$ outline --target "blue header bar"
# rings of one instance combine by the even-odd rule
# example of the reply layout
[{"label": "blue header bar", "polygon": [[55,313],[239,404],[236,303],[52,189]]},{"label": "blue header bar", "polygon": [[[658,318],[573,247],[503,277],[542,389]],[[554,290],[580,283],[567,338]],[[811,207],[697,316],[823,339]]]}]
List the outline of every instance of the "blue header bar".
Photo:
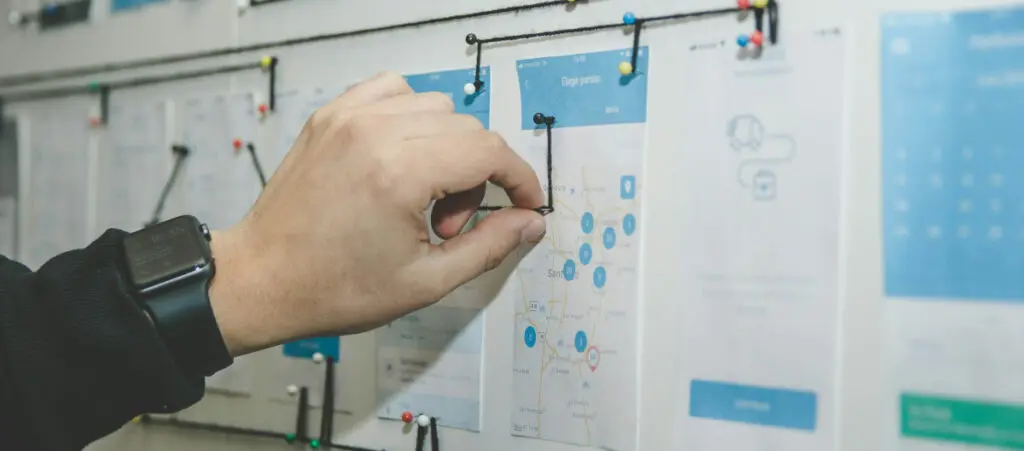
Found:
[{"label": "blue header bar", "polygon": [[465,94],[464,88],[467,83],[472,83],[475,79],[475,69],[464,69],[429,73],[406,76],[407,81],[416,93],[433,92],[440,92],[449,96],[455,105],[456,113],[472,115],[482,122],[485,128],[489,129],[490,99],[490,83],[489,68],[485,66],[481,68],[481,80],[485,84],[480,92],[470,95]]},{"label": "blue header bar", "polygon": [[283,345],[283,351],[285,356],[296,358],[308,359],[312,359],[313,355],[318,352],[327,357],[331,357],[336,361],[340,361],[340,337],[318,337],[320,338],[305,339],[287,343]]},{"label": "blue header bar", "polygon": [[532,130],[538,127],[532,119],[537,112],[557,118],[554,127],[571,127],[645,122],[647,109],[647,81],[649,53],[647,47],[640,47],[634,74],[623,77],[619,72],[619,63],[631,60],[632,49],[522,60],[517,62],[519,77],[522,108],[522,130]]}]

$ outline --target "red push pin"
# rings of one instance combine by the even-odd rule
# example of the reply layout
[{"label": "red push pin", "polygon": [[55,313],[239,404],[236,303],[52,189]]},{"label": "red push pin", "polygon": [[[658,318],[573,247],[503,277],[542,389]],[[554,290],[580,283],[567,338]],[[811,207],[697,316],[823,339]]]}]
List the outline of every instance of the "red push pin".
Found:
[{"label": "red push pin", "polygon": [[759,47],[763,45],[764,40],[762,32],[758,31],[755,31],[750,37],[750,42],[754,45]]},{"label": "red push pin", "polygon": [[89,119],[89,123],[91,127],[98,127],[102,124],[100,118],[96,117],[90,117]]},{"label": "red push pin", "polygon": [[236,151],[240,150],[241,149],[243,144],[241,140],[239,139],[235,139],[233,142],[233,146]]},{"label": "red push pin", "polygon": [[404,423],[408,424],[411,424],[414,418],[413,413],[408,411],[406,411],[401,415],[401,419]]},{"label": "red push pin", "polygon": [[266,104],[261,104],[258,106],[258,110],[261,116],[265,116],[268,110],[268,108]]},{"label": "red push pin", "polygon": [[739,9],[744,10],[749,9],[751,6],[751,0],[738,0],[737,4]]}]

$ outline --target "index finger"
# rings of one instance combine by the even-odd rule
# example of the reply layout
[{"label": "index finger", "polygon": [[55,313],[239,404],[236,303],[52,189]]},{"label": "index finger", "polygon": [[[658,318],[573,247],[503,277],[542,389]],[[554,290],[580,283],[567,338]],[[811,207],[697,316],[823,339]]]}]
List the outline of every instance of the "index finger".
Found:
[{"label": "index finger", "polygon": [[534,168],[509,147],[504,139],[496,133],[484,129],[409,141],[405,142],[428,161],[423,163],[431,169],[424,172],[434,193],[458,193],[471,190],[488,181],[504,189],[515,207],[534,209],[542,207],[544,202],[544,193]]}]

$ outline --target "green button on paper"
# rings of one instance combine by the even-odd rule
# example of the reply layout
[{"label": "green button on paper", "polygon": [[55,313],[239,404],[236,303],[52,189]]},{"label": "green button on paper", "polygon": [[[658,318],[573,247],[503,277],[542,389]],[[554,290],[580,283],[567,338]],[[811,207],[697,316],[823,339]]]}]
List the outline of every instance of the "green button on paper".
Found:
[{"label": "green button on paper", "polygon": [[929,439],[1024,450],[1024,405],[1017,405],[959,399],[904,393],[901,397],[901,429],[903,437]]}]

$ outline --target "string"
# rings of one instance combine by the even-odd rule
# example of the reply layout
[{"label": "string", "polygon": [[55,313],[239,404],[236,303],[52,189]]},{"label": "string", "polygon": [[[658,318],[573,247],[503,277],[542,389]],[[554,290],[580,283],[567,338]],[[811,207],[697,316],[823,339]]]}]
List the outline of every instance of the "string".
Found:
[{"label": "string", "polygon": [[105,88],[109,90],[129,88],[162,83],[192,79],[262,68],[261,63],[246,63],[222,66],[208,69],[180,72],[163,75],[133,78],[99,85],[95,84],[84,85],[78,84],[70,86],[21,91],[2,95],[4,101],[10,102],[40,100],[94,92]]},{"label": "string", "polygon": [[632,67],[636,68],[637,54],[642,26],[649,23],[689,19],[708,16],[723,15],[741,12],[754,9],[756,21],[756,30],[763,31],[761,18],[767,10],[771,27],[770,41],[777,44],[777,5],[776,0],[770,0],[764,8],[741,8],[737,7],[714,9],[638,18],[631,25],[620,22],[551,30],[486,38],[480,38],[471,33],[466,36],[466,43],[477,46],[476,78],[473,83],[478,91],[483,85],[479,75],[481,64],[481,51],[484,44],[524,40],[573,34],[580,34],[624,27],[633,27],[633,52],[631,61]]},{"label": "string", "polygon": [[578,1],[566,0],[547,0],[534,3],[478,11],[441,17],[341,32],[330,33],[266,42],[158,57],[146,58],[123,62],[98,64],[65,69],[8,76],[0,79],[0,87],[9,87],[67,78],[91,75],[101,73],[163,65],[264,50],[353,37],[364,35],[440,24],[484,17],[517,13],[532,10],[597,0]]},{"label": "string", "polygon": [[175,155],[175,162],[171,173],[163,189],[159,198],[150,222],[144,224],[144,227],[149,227],[155,225],[160,222],[160,218],[166,201],[177,177],[183,162],[189,153],[189,149],[184,146],[176,145],[172,147],[172,151]]},{"label": "string", "polygon": [[256,153],[255,145],[250,141],[246,146],[248,150],[255,169],[260,180],[262,188],[266,188],[266,179],[260,163]]},{"label": "string", "polygon": [[[541,113],[537,113],[534,117],[534,122],[539,125],[543,123],[546,127],[547,147],[546,153],[547,173],[548,190],[547,197],[547,204],[533,210],[539,213],[545,215],[552,213],[554,209],[553,193],[554,189],[553,183],[552,142],[552,127],[555,120],[554,116],[546,116]],[[506,206],[481,206],[476,209],[479,211],[497,211],[510,207]]]}]

